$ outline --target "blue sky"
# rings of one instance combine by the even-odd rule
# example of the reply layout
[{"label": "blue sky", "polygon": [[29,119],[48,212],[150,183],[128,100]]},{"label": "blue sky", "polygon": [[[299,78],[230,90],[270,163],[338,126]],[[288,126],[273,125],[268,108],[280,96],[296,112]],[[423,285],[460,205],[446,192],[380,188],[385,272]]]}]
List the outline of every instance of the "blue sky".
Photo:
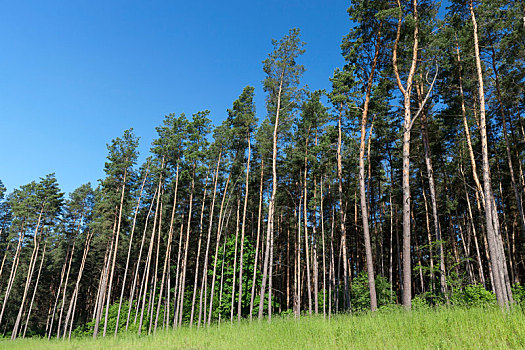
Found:
[{"label": "blue sky", "polygon": [[56,1],[19,1],[3,2],[0,8],[0,30],[2,37],[0,96],[0,177],[9,191],[54,171],[62,188],[66,193],[89,181],[93,183],[104,175],[103,167],[107,153],[106,144],[132,126],[140,139],[141,161],[147,155],[151,142],[156,136],[155,129],[166,114],[184,112],[188,115],[200,110],[209,109],[215,126],[225,118],[227,110],[246,85],[255,86],[257,109],[260,120],[264,117],[264,94],[260,85],[264,75],[261,63],[272,49],[271,38],[281,38],[291,27],[300,27],[307,50],[301,61],[307,68],[303,81],[312,89],[329,88],[328,78],[342,62],[339,46],[342,38],[351,26],[346,11],[349,1],[337,0],[323,1],[305,0],[225,1]]}]

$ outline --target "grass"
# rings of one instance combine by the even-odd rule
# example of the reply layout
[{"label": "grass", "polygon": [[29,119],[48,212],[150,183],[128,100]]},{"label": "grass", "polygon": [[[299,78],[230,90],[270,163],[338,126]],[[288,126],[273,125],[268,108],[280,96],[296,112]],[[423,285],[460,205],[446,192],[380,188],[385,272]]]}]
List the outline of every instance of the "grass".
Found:
[{"label": "grass", "polygon": [[200,329],[184,327],[178,330],[160,331],[154,336],[138,336],[134,334],[121,334],[116,339],[112,336],[95,340],[91,338],[77,338],[70,341],[47,340],[38,338],[0,341],[0,349],[153,349],[157,350],[164,349],[525,349],[525,313],[519,308],[505,313],[496,308],[478,308],[469,309],[461,308],[448,308],[417,310],[408,312],[398,309],[383,310],[374,314],[368,313],[357,315],[337,315],[329,321],[320,316],[304,316],[299,321],[291,317],[274,317],[271,323],[255,321],[251,323],[245,321],[232,325],[228,322],[205,329]]}]

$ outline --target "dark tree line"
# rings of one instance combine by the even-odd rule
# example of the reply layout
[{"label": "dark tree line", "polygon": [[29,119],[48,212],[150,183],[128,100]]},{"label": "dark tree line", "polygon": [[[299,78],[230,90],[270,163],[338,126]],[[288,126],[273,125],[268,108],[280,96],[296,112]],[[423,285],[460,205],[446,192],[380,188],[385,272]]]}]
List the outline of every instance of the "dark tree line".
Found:
[{"label": "dark tree line", "polygon": [[331,91],[309,91],[302,82],[304,45],[297,28],[273,43],[274,49],[263,62],[266,112],[256,114],[253,87],[245,87],[220,126],[213,127],[207,110],[189,116],[171,114],[156,128],[158,135],[144,164],[137,164],[139,140],[130,129],[109,144],[104,176],[95,187],[86,183],[65,197],[52,173],[8,193],[0,182],[0,333],[13,338],[35,335],[63,338],[76,334],[109,335],[124,329],[149,334],[166,327],[202,327],[213,323],[266,317],[285,312],[330,315],[368,307],[373,311],[386,303],[400,303],[409,310],[414,296],[432,304],[450,303],[454,293],[474,283],[492,292],[503,309],[514,302],[512,290],[525,278],[524,150],[525,138],[525,7],[521,1],[451,1],[442,19],[438,15],[438,4],[432,0],[392,1],[352,0],[348,9],[350,29],[340,45],[345,64],[333,72]]}]

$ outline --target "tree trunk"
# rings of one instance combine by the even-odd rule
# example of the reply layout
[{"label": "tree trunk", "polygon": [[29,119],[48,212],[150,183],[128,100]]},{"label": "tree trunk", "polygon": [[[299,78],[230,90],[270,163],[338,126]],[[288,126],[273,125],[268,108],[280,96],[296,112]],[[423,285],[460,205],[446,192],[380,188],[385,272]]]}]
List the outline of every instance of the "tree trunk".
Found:
[{"label": "tree trunk", "polygon": [[[107,295],[106,307],[104,327],[103,333],[103,337],[107,336],[106,335],[107,329],[109,308],[111,300],[111,296],[115,266],[117,255],[121,224],[124,198],[126,184],[127,172],[127,167],[124,172],[121,194],[119,211],[117,228],[114,248],[112,262],[111,271],[109,279],[109,285]],[[118,322],[116,327],[118,328]]]},{"label": "tree trunk", "polygon": [[83,255],[80,268],[78,273],[74,291],[72,296],[64,324],[64,329],[63,336],[65,339],[66,330],[70,324],[69,339],[71,336],[71,331],[74,320],[74,316],[76,304],[78,296],[80,283],[84,269],[91,241],[93,234],[88,232],[86,239]]},{"label": "tree trunk", "polygon": [[[19,235],[19,239],[13,260],[13,265],[12,263],[10,274],[6,291],[4,297],[4,301],[2,305],[2,308],[0,312],[0,324],[1,324],[6,306],[16,274],[18,268],[19,262],[19,258],[22,247],[23,240],[25,236],[24,233],[24,222],[22,228]],[[40,215],[39,217],[41,217],[41,213]]]},{"label": "tree trunk", "polygon": [[227,179],[224,190],[219,213],[219,218],[216,239],[216,247],[215,252],[211,287],[209,308],[208,317],[208,326],[212,325],[211,324],[211,319],[213,307],[213,302],[215,286],[217,264],[219,247],[220,247],[220,242],[222,227],[222,220],[223,214],[224,204],[226,197],[227,191],[231,176],[231,172]]},{"label": "tree trunk", "polygon": [[22,315],[25,302],[29,288],[36,263],[36,261],[38,254],[40,240],[38,236],[38,233],[44,208],[44,204],[42,204],[41,209],[35,231],[33,241],[34,241],[34,245],[30,262],[28,269],[27,277],[22,299],[19,310],[12,333],[11,338],[13,341],[17,337]]},{"label": "tree trunk", "polygon": [[255,254],[255,258],[253,272],[251,293],[250,306],[250,315],[249,313],[250,320],[252,320],[252,316],[254,305],[254,301],[256,281],[257,270],[259,253],[259,247],[261,227],[262,215],[263,188],[264,178],[264,160],[265,159],[261,158],[261,170],[260,177],[259,200],[258,218],[257,229],[256,245]]},{"label": "tree trunk", "polygon": [[260,294],[258,319],[261,320],[263,316],[263,310],[268,272],[268,267],[270,255],[270,241],[274,226],[275,204],[275,200],[277,189],[277,151],[278,131],[281,102],[281,97],[284,80],[284,68],[279,79],[279,86],[277,98],[277,105],[275,122],[273,136],[272,170],[272,189],[271,196],[269,200],[268,221],[267,232],[266,247],[263,268],[263,273]]},{"label": "tree trunk", "polygon": [[189,241],[191,229],[192,210],[193,204],[193,200],[195,181],[194,182],[195,176],[195,172],[196,164],[194,163],[193,167],[193,171],[192,182],[190,191],[189,208],[188,219],[186,231],[186,239],[184,253],[184,257],[182,263],[181,289],[179,300],[180,304],[179,321],[179,325],[181,324],[182,320],[184,301],[185,290],[186,274],[188,259]]},{"label": "tree trunk", "polygon": [[397,49],[401,33],[402,11],[400,0],[397,1],[400,12],[398,18],[397,31],[393,54],[393,66],[398,87],[404,98],[403,144],[402,149],[403,177],[402,181],[403,197],[403,278],[402,303],[405,308],[410,310],[411,306],[412,293],[411,286],[411,231],[410,186],[410,145],[412,121],[411,108],[411,96],[412,84],[417,64],[418,54],[418,23],[417,0],[413,0],[413,14],[415,23],[413,35],[413,47],[411,64],[406,83],[406,89],[403,85],[400,79],[397,61]]},{"label": "tree trunk", "polygon": [[233,323],[235,294],[236,286],[236,274],[237,262],[238,240],[239,231],[240,217],[240,198],[238,198],[237,205],[236,225],[235,234],[234,257],[234,261],[232,277],[231,297],[230,312],[230,322]]},{"label": "tree trunk", "polygon": [[[153,195],[146,218],[145,224],[144,228],[138,257],[131,290],[130,295],[128,309],[128,314],[126,324],[126,331],[128,330],[131,313],[137,282],[138,282],[140,265],[141,260],[145,241],[149,218],[151,214],[157,193],[157,189],[155,189],[154,195]],[[136,305],[136,309],[138,310],[138,307],[141,293],[138,297]],[[136,311],[134,323],[136,323],[137,315]]]},{"label": "tree trunk", "polygon": [[199,231],[198,246],[196,258],[196,264],[194,274],[194,286],[193,290],[191,311],[190,320],[190,328],[192,328],[194,319],[196,298],[198,282],[199,270],[199,266],[201,250],[202,239],[203,229],[204,211],[206,200],[207,189],[208,179],[208,175],[207,173],[205,184],[205,189],[202,202],[200,218],[199,227]]},{"label": "tree trunk", "polygon": [[[382,22],[380,22],[375,45],[375,52],[370,73],[368,78],[364,104],[361,119],[361,129],[359,155],[359,182],[361,209],[363,228],[364,243],[365,247],[367,271],[370,296],[370,303],[371,311],[377,311],[377,301],[375,283],[374,269],[368,218],[369,215],[366,195],[365,180],[365,169],[364,158],[366,142],[366,137],[367,119],[370,99],[376,65],[380,51]],[[370,139],[371,137],[372,130],[370,130]],[[369,164],[370,166],[370,159],[368,159]]]},{"label": "tree trunk", "polygon": [[31,313],[34,301],[38,286],[44,261],[46,252],[47,242],[44,245],[42,256],[38,272],[37,277],[34,288],[33,293],[30,304],[26,320],[22,337],[25,338],[26,333]]},{"label": "tree trunk", "polygon": [[136,225],[136,221],[138,213],[143,191],[149,172],[149,162],[148,164],[141,187],[135,210],[133,221],[132,228],[130,235],[126,264],[125,266],[123,280],[121,292],[119,300],[119,306],[117,316],[115,331],[115,336],[117,335],[120,318],[123,297],[126,285],[126,282],[129,265],[130,258],[133,241],[134,233]]},{"label": "tree trunk", "polygon": [[[143,284],[144,288],[142,296],[142,301],[141,312],[138,330],[138,334],[141,334],[144,317],[144,312],[147,292],[149,287],[149,276],[152,256],[154,243],[155,234],[157,226],[157,219],[159,212],[160,198],[161,192],[162,180],[160,177],[157,189],[157,193],[156,206],[154,220],[153,228],[151,233],[147,257],[144,271]],[[139,293],[139,301],[141,297]]]},{"label": "tree trunk", "polygon": [[483,188],[485,196],[486,220],[487,236],[494,283],[494,289],[499,306],[503,308],[508,306],[509,299],[508,299],[504,289],[505,288],[504,273],[503,269],[507,266],[501,266],[501,254],[497,240],[497,235],[494,226],[493,216],[497,214],[493,205],[493,199],[488,152],[486,125],[485,98],[484,94],[483,77],[479,48],[477,30],[477,23],[473,7],[472,0],[470,0],[469,5],[473,29],[474,44],[476,65],[478,80],[478,90],[480,105],[480,129],[482,150],[483,170]]},{"label": "tree trunk", "polygon": [[504,138],[508,166],[511,179],[511,184],[513,189],[517,207],[518,211],[518,215],[524,237],[525,237],[525,217],[523,208],[521,191],[518,189],[517,182],[515,177],[511,153],[506,124],[506,120],[505,109],[502,98],[499,80],[499,76],[495,61],[495,52],[492,46],[492,64],[495,76],[495,82],[498,102],[500,106],[500,110],[502,119],[503,134]]},{"label": "tree trunk", "polygon": [[67,290],[69,277],[72,263],[72,259],[74,255],[76,241],[74,241],[73,244],[69,260],[64,286],[62,300],[60,311],[57,330],[57,339],[59,339],[61,330],[61,328],[63,313],[66,301],[66,292]]},{"label": "tree trunk", "polygon": [[[220,152],[218,157],[217,164],[214,176],[214,187],[211,207],[209,217],[209,223],[207,237],[206,249],[203,268],[200,294],[199,309],[198,326],[200,328],[202,313],[204,317],[203,323],[206,324],[206,313],[207,287],[208,265],[208,261],[212,230],[213,226],[213,221],[215,205],[216,193],[222,152]],[[203,298],[204,300],[204,306],[203,303]]]},{"label": "tree trunk", "polygon": [[246,215],[248,202],[249,190],[249,176],[250,168],[251,152],[251,148],[250,133],[247,137],[248,147],[248,155],[246,168],[245,191],[244,203],[243,212],[243,216],[241,230],[240,256],[239,267],[239,282],[237,314],[238,321],[239,323],[241,319],[242,307],[242,299],[243,287],[242,289],[243,281],[243,267],[244,241],[245,237]]},{"label": "tree trunk", "polygon": [[428,124],[424,107],[423,87],[421,82],[421,84],[416,85],[416,89],[418,97],[419,109],[422,110],[421,115],[421,128],[424,150],[424,155],[428,178],[433,220],[436,239],[439,245],[440,275],[440,290],[443,295],[446,295],[447,290],[443,243],[441,237],[441,229],[438,212],[436,187],[435,185],[432,161],[430,150],[430,144],[428,134]]},{"label": "tree trunk", "polygon": [[323,286],[323,318],[326,318],[326,304],[327,300],[326,291],[326,257],[325,240],[324,217],[323,199],[324,197],[323,184],[323,180],[321,177],[320,186],[320,206],[321,228],[322,250],[323,271],[322,276],[323,282],[322,280]]},{"label": "tree trunk", "polygon": [[345,306],[345,310],[349,308],[350,299],[349,284],[349,272],[347,254],[346,231],[345,217],[343,205],[343,198],[342,175],[342,156],[341,152],[342,140],[342,109],[339,110],[338,127],[337,159],[337,173],[338,179],[339,201],[340,226],[341,236],[341,246],[343,257],[343,273]]},{"label": "tree trunk", "polygon": [[303,206],[304,230],[305,244],[305,248],[306,258],[305,256],[306,264],[306,284],[308,299],[308,307],[309,315],[313,314],[312,313],[312,299],[311,282],[310,263],[309,244],[308,229],[307,206],[308,203],[307,198],[307,155],[304,160],[305,164],[304,176],[303,183],[303,187],[304,197]]}]

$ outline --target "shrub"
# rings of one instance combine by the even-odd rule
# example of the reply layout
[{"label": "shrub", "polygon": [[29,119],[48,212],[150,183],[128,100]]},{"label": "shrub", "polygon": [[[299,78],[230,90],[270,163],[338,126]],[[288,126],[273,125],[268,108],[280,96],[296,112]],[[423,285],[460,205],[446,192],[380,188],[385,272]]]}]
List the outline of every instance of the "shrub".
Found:
[{"label": "shrub", "polygon": [[516,302],[522,306],[525,306],[525,286],[519,283],[516,283],[511,287],[513,298]]},{"label": "shrub", "polygon": [[[352,281],[351,299],[353,311],[357,311],[368,310],[370,307],[370,296],[367,273],[362,272]],[[384,276],[377,275],[375,279],[375,284],[378,307],[384,306],[395,302],[395,294],[391,296],[391,285]]]},{"label": "shrub", "polygon": [[453,290],[452,294],[451,301],[453,305],[464,306],[483,306],[485,305],[494,304],[496,300],[494,293],[486,290],[483,286],[478,284],[468,285],[461,289],[457,289]]}]

